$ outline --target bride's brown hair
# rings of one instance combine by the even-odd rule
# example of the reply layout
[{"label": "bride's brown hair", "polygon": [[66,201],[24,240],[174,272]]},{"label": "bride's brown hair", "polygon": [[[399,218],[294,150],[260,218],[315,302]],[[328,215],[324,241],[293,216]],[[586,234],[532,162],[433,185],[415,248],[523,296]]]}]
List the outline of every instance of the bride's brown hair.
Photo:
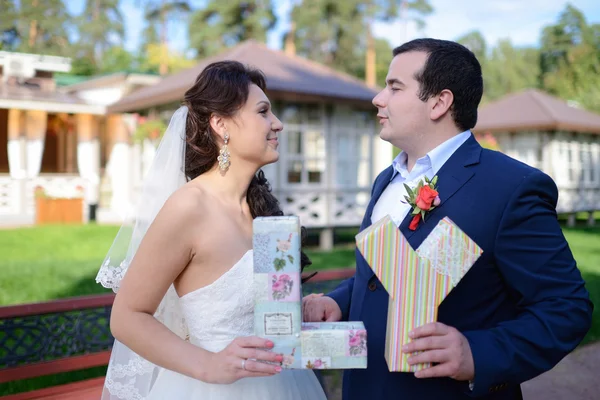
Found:
[{"label": "bride's brown hair", "polygon": [[[199,74],[194,85],[185,93],[184,103],[188,108],[186,127],[185,173],[188,180],[193,179],[213,168],[217,162],[219,151],[215,133],[208,122],[213,114],[231,119],[248,100],[250,84],[254,84],[264,91],[266,90],[266,80],[264,75],[260,70],[248,68],[238,61],[221,61],[210,64]],[[259,170],[252,179],[247,192],[247,201],[253,218],[261,216],[280,216],[284,215],[277,200],[273,194],[263,171]],[[301,268],[310,265],[311,261],[305,253],[301,251]],[[302,244],[306,238],[306,229],[302,226]]]}]

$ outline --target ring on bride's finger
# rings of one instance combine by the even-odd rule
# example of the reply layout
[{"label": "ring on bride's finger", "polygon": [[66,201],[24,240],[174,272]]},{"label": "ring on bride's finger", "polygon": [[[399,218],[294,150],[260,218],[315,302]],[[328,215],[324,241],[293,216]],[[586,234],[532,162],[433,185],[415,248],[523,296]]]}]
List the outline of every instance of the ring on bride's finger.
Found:
[{"label": "ring on bride's finger", "polygon": [[242,359],[242,361],[241,366],[244,371],[245,369],[245,367],[246,359]]}]

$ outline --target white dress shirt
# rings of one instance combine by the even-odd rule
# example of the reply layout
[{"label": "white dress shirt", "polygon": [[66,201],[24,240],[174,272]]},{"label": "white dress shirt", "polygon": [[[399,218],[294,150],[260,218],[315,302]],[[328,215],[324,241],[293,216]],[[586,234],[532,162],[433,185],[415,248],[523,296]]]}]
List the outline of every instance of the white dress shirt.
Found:
[{"label": "white dress shirt", "polygon": [[374,223],[389,214],[396,225],[399,226],[412,207],[406,201],[407,192],[404,186],[405,182],[413,190],[426,175],[431,180],[446,162],[463,143],[471,136],[471,132],[467,130],[447,140],[429,152],[423,157],[419,158],[410,172],[407,170],[407,154],[403,151],[395,158],[392,164],[394,170],[390,182],[381,195],[374,207],[370,223]]}]

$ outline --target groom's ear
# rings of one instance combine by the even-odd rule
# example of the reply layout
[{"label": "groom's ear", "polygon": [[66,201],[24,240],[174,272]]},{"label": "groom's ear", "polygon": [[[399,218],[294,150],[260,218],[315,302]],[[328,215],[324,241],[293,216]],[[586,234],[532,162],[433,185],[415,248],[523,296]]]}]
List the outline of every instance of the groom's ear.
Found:
[{"label": "groom's ear", "polygon": [[450,110],[453,103],[454,99],[453,93],[448,89],[444,89],[437,95],[431,98],[433,105],[430,114],[431,119],[435,121],[444,116]]}]

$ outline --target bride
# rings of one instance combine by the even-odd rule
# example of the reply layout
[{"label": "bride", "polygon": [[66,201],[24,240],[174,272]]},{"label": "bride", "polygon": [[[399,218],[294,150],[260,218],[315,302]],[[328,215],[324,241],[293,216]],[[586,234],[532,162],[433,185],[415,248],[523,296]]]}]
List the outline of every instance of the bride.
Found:
[{"label": "bride", "polygon": [[213,399],[217,400],[325,399],[325,394],[312,370],[281,370],[282,355],[271,351],[273,344],[266,339],[253,336],[253,318],[254,300],[253,285],[252,222],[256,216],[282,215],[278,202],[271,193],[260,167],[278,160],[278,137],[283,125],[273,113],[265,92],[265,79],[260,71],[252,70],[235,61],[224,61],[208,65],[185,95],[184,105],[175,112],[165,133],[145,182],[135,218],[121,228],[95,280],[117,292],[109,325],[115,340],[104,386],[103,399]]}]

